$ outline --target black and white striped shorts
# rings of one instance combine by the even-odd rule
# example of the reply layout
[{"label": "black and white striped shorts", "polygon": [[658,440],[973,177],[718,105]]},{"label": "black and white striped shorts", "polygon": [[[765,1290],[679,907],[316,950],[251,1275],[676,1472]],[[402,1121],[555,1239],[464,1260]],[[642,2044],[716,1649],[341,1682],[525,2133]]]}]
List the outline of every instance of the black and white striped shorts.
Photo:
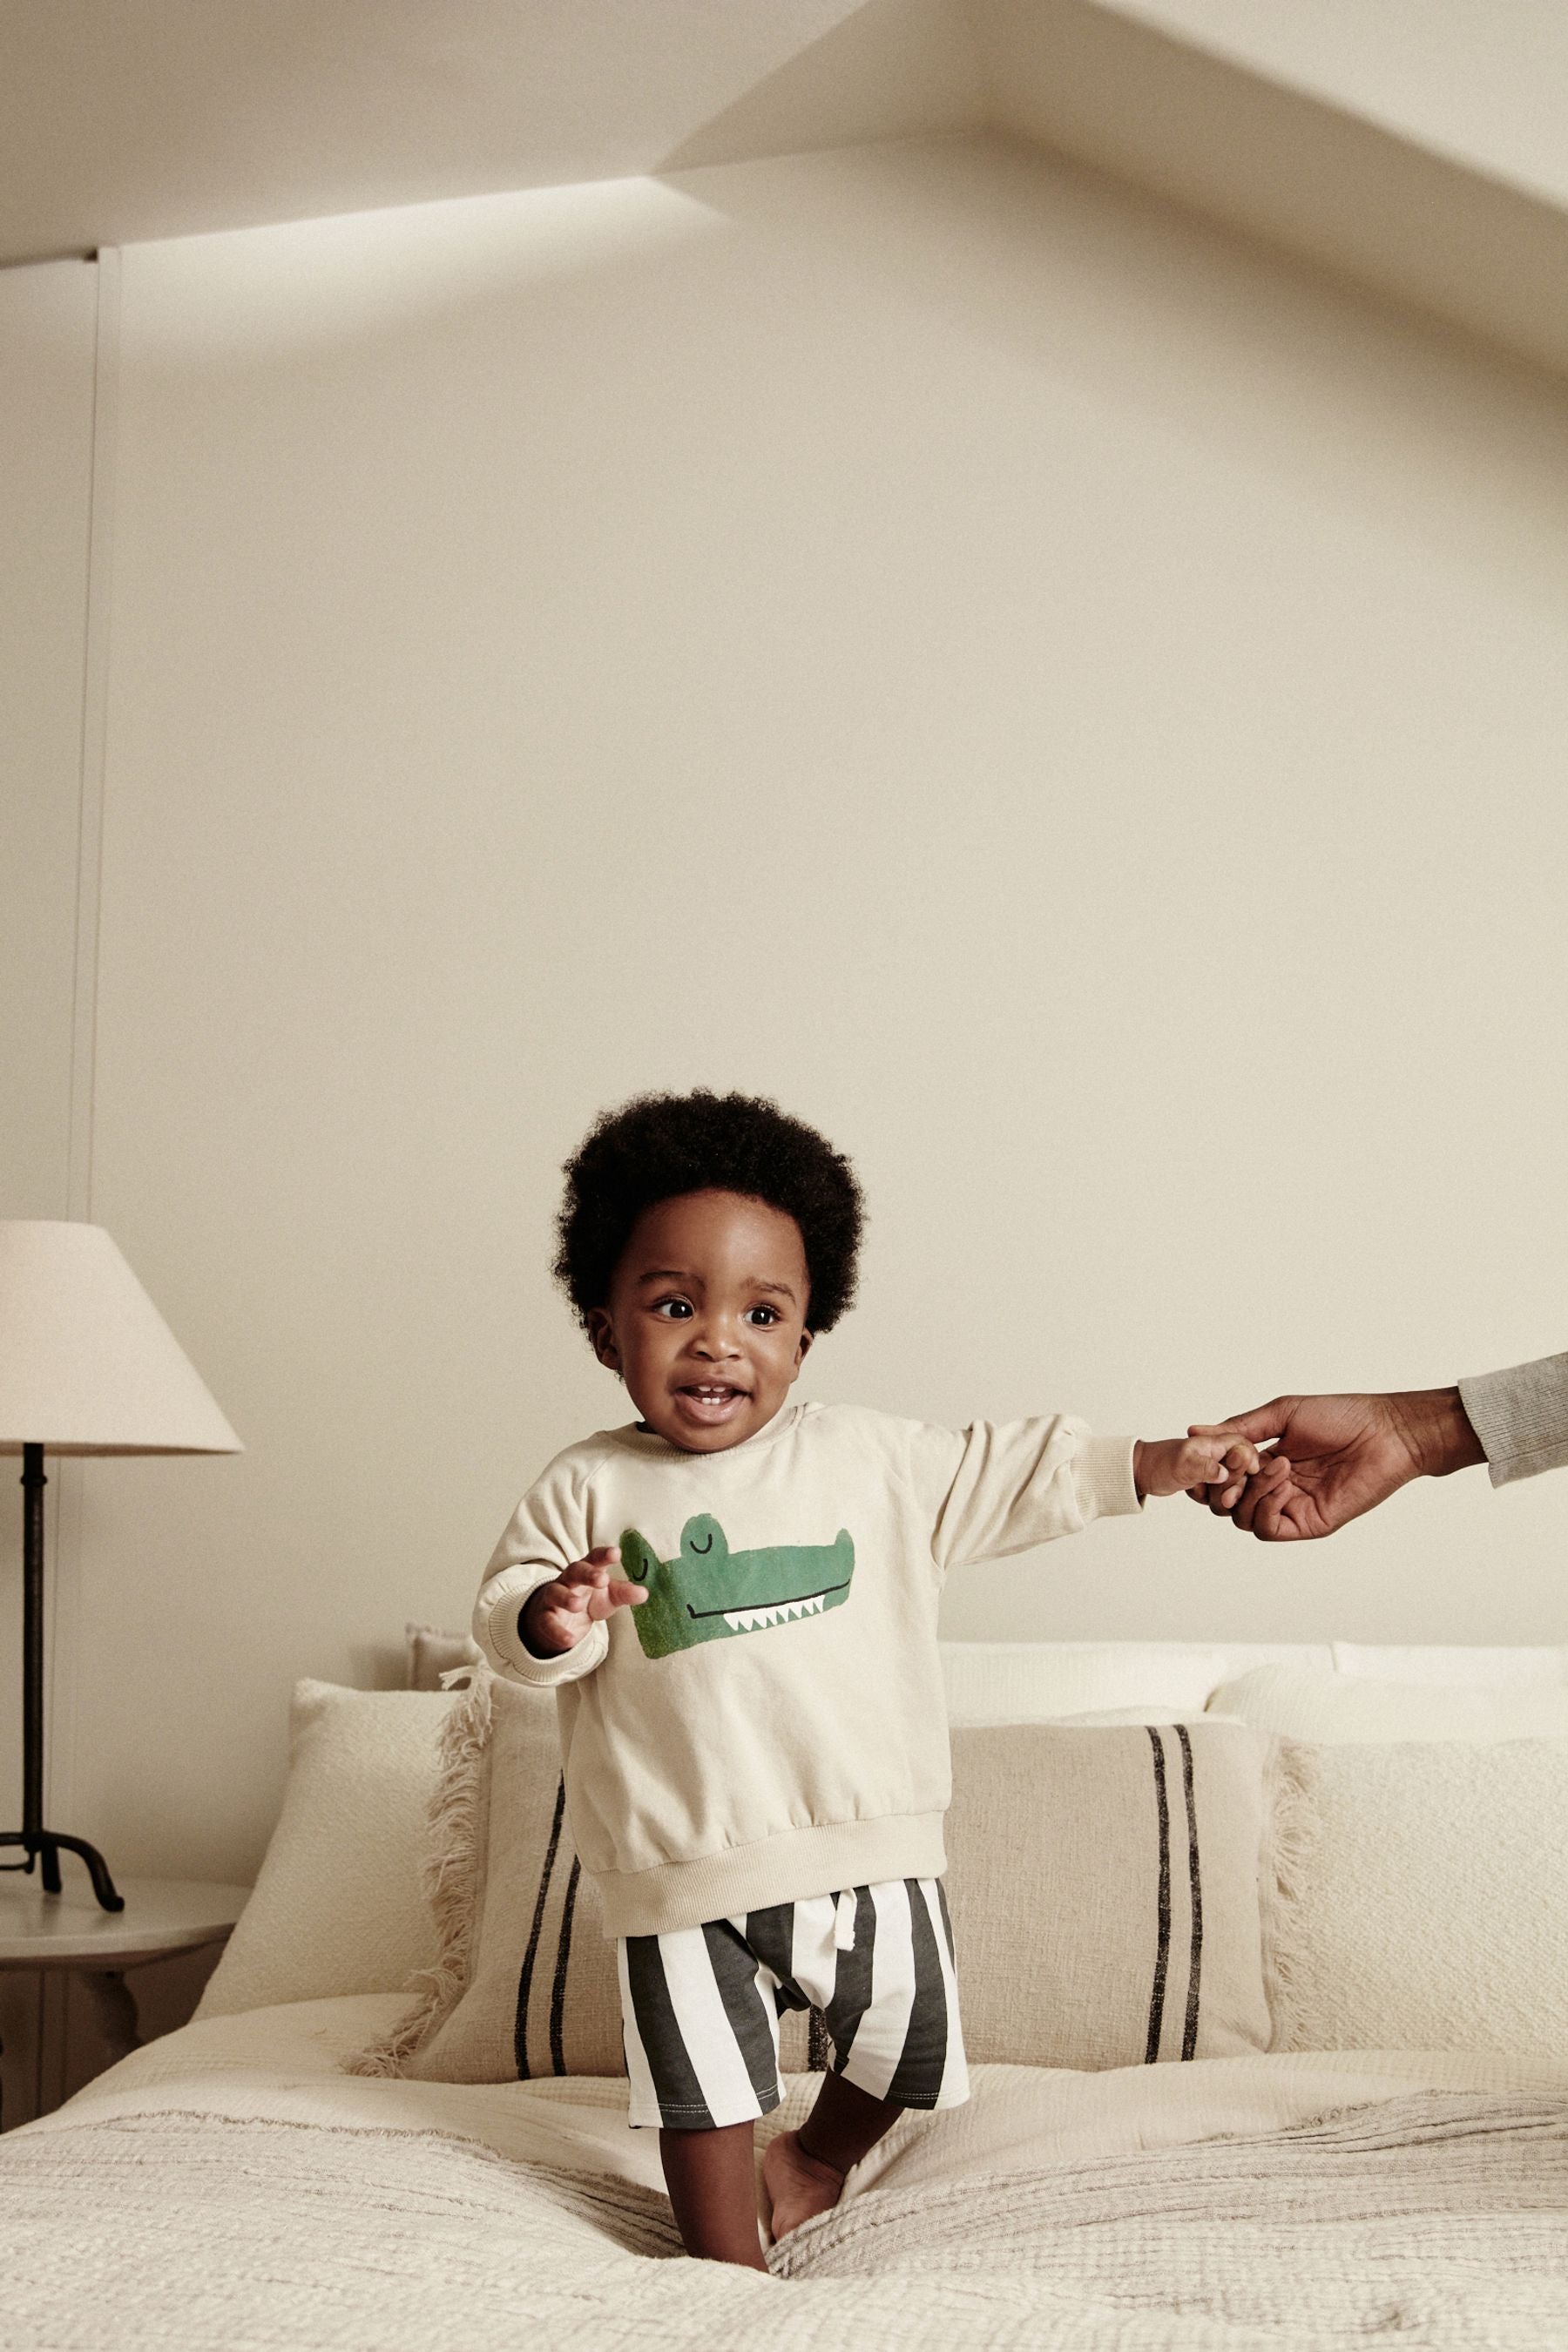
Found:
[{"label": "black and white striped shorts", "polygon": [[950,1924],[940,1882],[912,1879],[858,1887],[717,1920],[686,1930],[619,1939],[617,1949],[632,2125],[705,2130],[753,2120],[779,2104],[778,2019],[787,2009],[820,2009],[835,2052],[831,2070],[874,2097],[924,2111],[960,2105],[969,2097]]}]

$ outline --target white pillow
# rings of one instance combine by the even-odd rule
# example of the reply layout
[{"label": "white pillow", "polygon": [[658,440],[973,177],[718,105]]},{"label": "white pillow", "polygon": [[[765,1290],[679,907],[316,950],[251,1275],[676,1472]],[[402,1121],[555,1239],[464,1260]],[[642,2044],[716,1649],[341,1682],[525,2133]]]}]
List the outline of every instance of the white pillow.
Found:
[{"label": "white pillow", "polygon": [[447,1693],[361,1693],[306,1679],[296,1685],[290,1713],[289,1769],[281,1811],[254,1890],[197,2008],[196,2017],[231,2014],[262,2006],[354,1993],[402,1991],[411,1973],[432,1965],[437,1937],[420,1876],[427,1839],[426,1812],[437,1779],[439,1732],[453,1701]]},{"label": "white pillow", "polygon": [[[1170,1723],[1202,1712],[1215,1686],[1255,1661],[1257,1650],[1245,1644],[1114,1642],[943,1642],[940,1644],[949,1716],[953,1727],[1047,1722],[1132,1711],[1136,1720]],[[1327,1644],[1298,1652],[1300,1657],[1330,1663]]]},{"label": "white pillow", "polygon": [[1568,1735],[1568,1686],[1547,1685],[1484,1688],[1384,1682],[1305,1665],[1260,1666],[1215,1689],[1205,1711],[1236,1718],[1272,1734],[1320,1744],[1448,1741],[1486,1743]]},{"label": "white pillow", "polygon": [[1152,1704],[1097,1710],[1047,1718],[1050,1727],[1060,1729],[1133,1727],[1167,1727],[1180,1722],[1234,1720],[1215,1709],[1194,1710]]},{"label": "white pillow", "polygon": [[445,1674],[473,1668],[482,1660],[483,1653],[469,1636],[443,1631],[434,1626],[410,1622],[405,1624],[406,1661],[405,1688],[416,1691],[438,1691],[447,1687],[443,1679]]},{"label": "white pillow", "polygon": [[1568,1682],[1568,1645],[1486,1647],[1476,1645],[1366,1645],[1334,1641],[1328,1662],[1340,1674],[1405,1683],[1479,1685],[1561,1685]]},{"label": "white pillow", "polygon": [[1306,1752],[1312,1807],[1287,1874],[1287,1898],[1272,1914],[1269,1961],[1278,2050],[1467,2049],[1568,2057],[1568,1874],[1563,1863],[1563,1822],[1568,1820],[1568,1739],[1533,1739],[1483,1747],[1461,1741],[1327,1747]]}]

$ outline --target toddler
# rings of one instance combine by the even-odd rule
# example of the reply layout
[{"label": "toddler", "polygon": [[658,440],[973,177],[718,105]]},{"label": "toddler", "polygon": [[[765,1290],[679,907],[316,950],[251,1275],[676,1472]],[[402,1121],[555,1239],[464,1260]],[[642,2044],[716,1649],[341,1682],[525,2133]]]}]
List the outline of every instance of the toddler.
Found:
[{"label": "toddler", "polygon": [[557,1689],[570,1832],[617,1943],[632,2125],[658,2126],[665,2178],[688,2252],[765,2268],[757,2221],[752,2125],[779,2103],[778,2018],[786,2009],[819,2008],[835,2053],[808,2122],[770,2144],[762,2168],[774,2240],[837,2200],[847,2174],[904,2111],[952,2107],[968,2096],[953,1951],[942,1882],[950,1771],[936,1614],[947,1570],[1021,1551],[1159,1496],[1257,1472],[1259,1457],[1234,1433],[1152,1443],[1098,1435],[1062,1414],[952,1431],[857,1407],[790,1401],[806,1351],[852,1303],[862,1211],[853,1169],[820,1135],[764,1100],[702,1092],[640,1098],[601,1118],[569,1165],[557,1269],[601,1362],[623,1380],[639,1418],[568,1447],[525,1496],[490,1561],[474,1614],[475,1635],[498,1674]]}]

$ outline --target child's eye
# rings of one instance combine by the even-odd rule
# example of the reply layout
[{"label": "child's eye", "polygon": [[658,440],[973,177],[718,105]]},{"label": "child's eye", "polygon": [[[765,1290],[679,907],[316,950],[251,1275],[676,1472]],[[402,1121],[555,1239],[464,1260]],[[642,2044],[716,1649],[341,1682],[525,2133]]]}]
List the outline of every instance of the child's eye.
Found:
[{"label": "child's eye", "polygon": [[655,1301],[652,1312],[668,1319],[687,1319],[692,1313],[690,1301],[679,1297],[670,1297]]},{"label": "child's eye", "polygon": [[777,1310],[767,1305],[759,1305],[747,1312],[752,1319],[763,1318],[763,1328],[779,1321],[780,1318]]}]

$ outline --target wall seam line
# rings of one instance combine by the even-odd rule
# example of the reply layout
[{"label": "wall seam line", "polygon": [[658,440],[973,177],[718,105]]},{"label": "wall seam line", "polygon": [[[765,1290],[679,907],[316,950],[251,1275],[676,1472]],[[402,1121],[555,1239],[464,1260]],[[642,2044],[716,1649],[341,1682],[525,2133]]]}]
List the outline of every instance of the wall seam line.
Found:
[{"label": "wall seam line", "polygon": [[[105,247],[98,253],[85,608],[66,1215],[75,1222],[92,1218],[103,816],[106,769],[114,499],[118,424],[121,265],[119,249]],[[62,1822],[74,1807],[78,1780],[80,1592],[83,1562],[85,1464],[62,1458],[52,1474],[58,1478],[53,1572],[49,1580],[50,1738],[48,1801],[51,1817]]]}]

